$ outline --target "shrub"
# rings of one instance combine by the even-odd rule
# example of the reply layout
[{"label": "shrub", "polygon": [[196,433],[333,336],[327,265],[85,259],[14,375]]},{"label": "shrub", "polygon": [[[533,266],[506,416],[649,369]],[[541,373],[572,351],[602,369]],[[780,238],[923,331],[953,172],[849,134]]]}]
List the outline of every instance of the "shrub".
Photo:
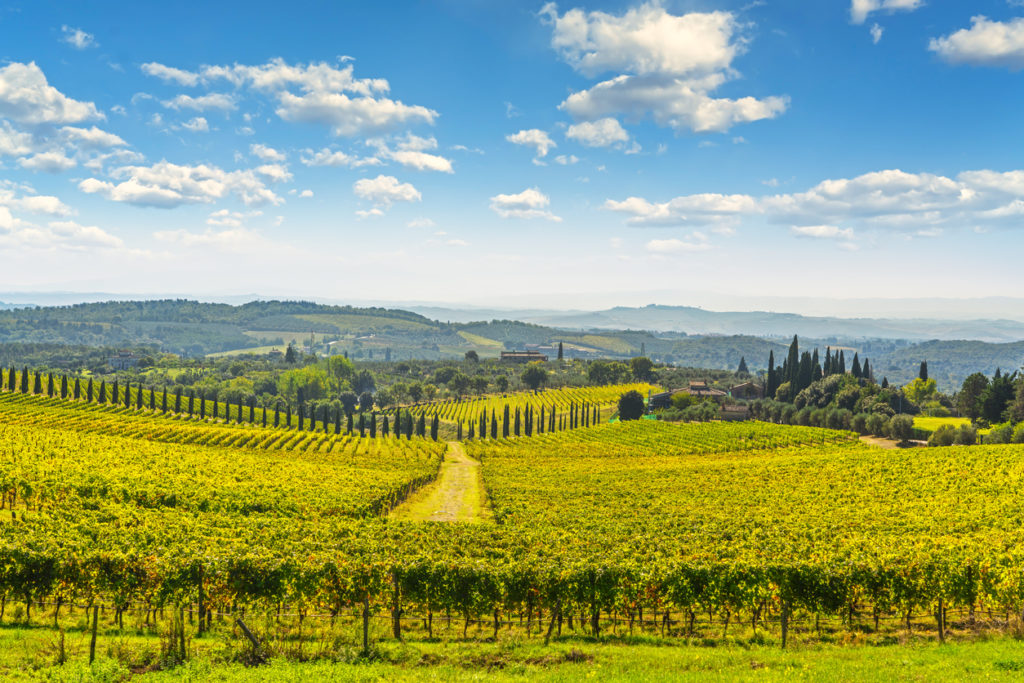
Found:
[{"label": "shrub", "polygon": [[878,436],[885,436],[888,420],[883,414],[875,413],[869,416],[867,420],[867,429],[869,433]]},{"label": "shrub", "polygon": [[957,429],[952,425],[942,425],[932,433],[928,440],[928,445],[940,447],[953,445],[956,440],[957,434]]},{"label": "shrub", "polygon": [[974,427],[968,424],[963,424],[957,429],[956,438],[956,444],[961,445],[974,445],[977,441],[977,433]]},{"label": "shrub", "polygon": [[851,429],[861,435],[865,435],[868,433],[868,429],[867,425],[869,416],[864,413],[856,413],[851,420]]},{"label": "shrub", "polygon": [[1024,421],[1015,427],[1012,438],[1012,442],[1017,444],[1024,443]]},{"label": "shrub", "polygon": [[1014,431],[1012,425],[1007,423],[995,426],[988,434],[983,437],[984,444],[1008,444],[1012,442]]},{"label": "shrub", "polygon": [[914,432],[912,417],[901,414],[895,416],[889,421],[888,428],[888,432],[891,437],[905,443],[910,440]]},{"label": "shrub", "polygon": [[631,420],[638,420],[644,413],[645,408],[643,396],[638,391],[632,390],[621,395],[618,404],[619,418],[624,421]]}]

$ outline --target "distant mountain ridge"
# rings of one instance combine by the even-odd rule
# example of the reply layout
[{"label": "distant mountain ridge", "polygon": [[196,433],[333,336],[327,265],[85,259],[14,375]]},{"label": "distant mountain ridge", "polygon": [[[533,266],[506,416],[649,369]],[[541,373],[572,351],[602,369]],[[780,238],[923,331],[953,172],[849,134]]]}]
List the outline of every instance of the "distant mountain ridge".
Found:
[{"label": "distant mountain ridge", "polygon": [[558,328],[584,330],[646,330],[658,332],[679,332],[691,335],[746,335],[777,338],[796,335],[821,339],[902,339],[915,341],[938,340],[975,340],[993,343],[1004,343],[1024,340],[1024,322],[1004,319],[948,320],[929,318],[909,319],[818,317],[763,311],[723,312],[688,306],[672,306],[652,304],[644,307],[617,307],[596,311],[547,311],[532,309],[513,311],[427,307],[414,306],[409,308],[429,317],[460,322],[478,320],[487,315],[510,317],[523,321]]}]

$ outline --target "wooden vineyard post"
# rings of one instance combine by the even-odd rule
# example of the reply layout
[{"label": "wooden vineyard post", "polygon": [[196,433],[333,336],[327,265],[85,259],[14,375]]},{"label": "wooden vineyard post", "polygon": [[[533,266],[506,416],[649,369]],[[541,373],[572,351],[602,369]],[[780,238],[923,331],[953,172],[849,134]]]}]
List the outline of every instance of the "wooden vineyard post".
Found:
[{"label": "wooden vineyard post", "polygon": [[368,642],[369,621],[370,617],[369,602],[368,594],[364,599],[362,615],[363,627],[363,653],[366,654],[369,652]]},{"label": "wooden vineyard post", "polygon": [[93,614],[91,632],[89,661],[90,665],[94,662],[97,636],[99,606],[94,605],[93,610]]},{"label": "wooden vineyard post", "polygon": [[788,601],[782,601],[781,616],[781,645],[782,649],[785,649],[787,645],[790,610]]}]

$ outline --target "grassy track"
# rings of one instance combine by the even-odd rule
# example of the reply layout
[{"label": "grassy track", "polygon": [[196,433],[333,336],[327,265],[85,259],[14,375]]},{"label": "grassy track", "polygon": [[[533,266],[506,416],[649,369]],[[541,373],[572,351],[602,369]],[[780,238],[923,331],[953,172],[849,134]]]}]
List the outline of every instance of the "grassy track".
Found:
[{"label": "grassy track", "polygon": [[432,521],[437,522],[457,522],[478,523],[492,520],[482,480],[480,463],[466,455],[461,443],[451,441],[437,479],[431,484],[422,488],[402,504],[393,510],[390,516],[394,519],[410,522]]}]

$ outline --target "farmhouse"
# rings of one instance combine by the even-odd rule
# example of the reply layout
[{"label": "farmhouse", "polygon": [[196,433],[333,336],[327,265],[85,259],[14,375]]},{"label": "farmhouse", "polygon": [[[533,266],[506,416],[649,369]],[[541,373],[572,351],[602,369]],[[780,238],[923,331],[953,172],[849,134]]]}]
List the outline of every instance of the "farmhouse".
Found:
[{"label": "farmhouse", "polygon": [[500,355],[500,360],[516,363],[526,363],[536,361],[540,361],[544,362],[548,361],[548,356],[537,351],[527,350],[523,351],[502,351]]},{"label": "farmhouse", "polygon": [[138,359],[131,351],[121,351],[115,356],[109,358],[108,362],[112,370],[128,370],[136,367],[138,363]]},{"label": "farmhouse", "polygon": [[649,400],[649,409],[666,408],[671,404],[672,396],[682,393],[691,395],[701,399],[708,398],[719,401],[728,395],[726,392],[713,388],[708,385],[706,380],[690,381],[687,388],[668,392],[662,392],[651,396]]},{"label": "farmhouse", "polygon": [[763,388],[759,383],[753,382],[746,382],[734,386],[730,388],[729,395],[736,399],[743,400],[753,400],[763,398]]}]

